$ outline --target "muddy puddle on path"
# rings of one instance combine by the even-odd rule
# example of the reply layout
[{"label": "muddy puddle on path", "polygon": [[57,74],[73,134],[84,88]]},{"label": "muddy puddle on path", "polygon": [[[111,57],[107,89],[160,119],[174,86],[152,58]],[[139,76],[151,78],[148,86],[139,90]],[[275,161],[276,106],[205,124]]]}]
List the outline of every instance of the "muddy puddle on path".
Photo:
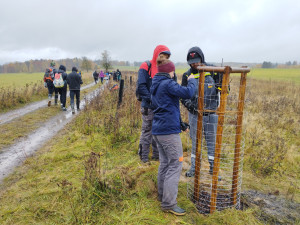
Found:
[{"label": "muddy puddle on path", "polygon": [[[19,139],[16,143],[6,148],[2,149],[0,156],[0,184],[4,178],[10,174],[16,166],[20,165],[27,157],[31,155],[54,136],[59,131],[68,123],[78,115],[77,111],[75,115],[72,115],[71,108],[69,107],[66,112],[62,112],[42,125],[44,126],[39,128],[24,138]],[[100,94],[108,83],[106,83],[98,89],[86,95],[83,101],[81,101],[80,106],[82,108],[92,100],[96,96]]]},{"label": "muddy puddle on path", "polygon": [[[3,114],[0,114],[0,125],[4,124],[12,120],[34,111],[40,108],[45,107],[47,106],[48,100],[49,99],[45,99],[45,100],[40,101],[29,104],[19,109],[13,110]],[[81,90],[83,90],[91,87],[95,85],[95,83],[92,83],[85,86],[81,87]],[[67,98],[69,95],[69,90],[67,93]]]}]

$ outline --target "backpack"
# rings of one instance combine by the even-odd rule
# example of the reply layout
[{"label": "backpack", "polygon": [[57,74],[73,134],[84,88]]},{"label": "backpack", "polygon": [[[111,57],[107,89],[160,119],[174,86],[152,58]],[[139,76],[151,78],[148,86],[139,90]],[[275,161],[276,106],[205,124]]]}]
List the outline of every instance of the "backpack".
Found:
[{"label": "backpack", "polygon": [[[142,99],[138,91],[138,82],[137,80],[136,87],[136,97],[138,101],[142,101]],[[148,63],[147,64],[148,68],[147,73],[148,71],[149,76],[151,76],[150,69],[151,71],[151,62],[148,60],[144,62]]]},{"label": "backpack", "polygon": [[62,73],[56,73],[54,79],[53,83],[56,88],[60,88],[64,87],[65,82],[64,81],[62,75]]},{"label": "backpack", "polygon": [[44,75],[44,81],[47,82],[53,82],[54,77],[53,70],[51,68],[47,68]]}]

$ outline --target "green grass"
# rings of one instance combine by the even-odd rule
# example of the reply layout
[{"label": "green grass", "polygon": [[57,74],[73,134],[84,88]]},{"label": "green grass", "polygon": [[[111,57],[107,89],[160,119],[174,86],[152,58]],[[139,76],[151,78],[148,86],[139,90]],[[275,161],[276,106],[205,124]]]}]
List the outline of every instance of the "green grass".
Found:
[{"label": "green grass", "polygon": [[[17,139],[25,136],[42,125],[43,123],[56,115],[61,112],[60,105],[59,103],[57,106],[52,105],[50,108],[46,106],[46,107],[39,109],[27,114],[8,123],[1,125],[0,126],[1,131],[0,136],[0,152],[1,154],[1,149],[10,145],[16,141]],[[81,99],[83,99],[85,95],[94,90],[100,87],[96,85],[89,88],[81,91]],[[70,106],[70,97],[67,97],[66,107]],[[52,102],[54,105],[54,98]]]},{"label": "green grass", "polygon": [[[269,69],[255,68],[251,68],[251,70],[249,74],[248,73],[249,78],[250,78],[273,81],[282,81],[288,83],[293,83],[299,85],[300,83],[300,69]],[[181,82],[181,75],[188,70],[188,66],[187,68],[176,68],[176,74],[180,77],[179,82],[180,84]],[[238,74],[233,74],[233,76],[238,76]]]},{"label": "green grass", "polygon": [[38,81],[42,81],[44,76],[44,74],[42,73],[15,73],[1,74],[0,72],[0,80],[1,80],[0,84],[0,88],[5,87],[3,88],[13,86],[19,88],[17,87],[22,87],[26,86],[26,84],[36,83]]},{"label": "green grass", "polygon": [[274,81],[280,81],[298,84],[300,84],[300,69],[267,69],[257,68],[253,68],[249,74],[249,77],[257,79],[269,80]]},{"label": "green grass", "polygon": [[229,209],[209,216],[200,215],[191,201],[186,198],[186,183],[179,184],[178,204],[187,210],[187,215],[183,217],[178,217],[161,211],[160,204],[156,199],[156,181],[158,162],[154,162],[150,165],[141,164],[136,151],[140,133],[140,120],[139,105],[134,98],[134,87],[130,93],[125,89],[124,102],[117,113],[116,108],[119,92],[105,92],[105,98],[99,98],[92,102],[89,108],[80,115],[63,131],[58,134],[59,139],[55,142],[47,143],[36,156],[30,158],[7,179],[0,189],[0,224],[7,224],[261,224],[255,217],[255,210],[251,209],[243,211]]},{"label": "green grass", "polygon": [[[134,98],[135,85],[130,89],[128,85],[124,92],[123,103],[117,112],[118,91],[105,91],[105,98],[101,97],[92,101],[88,108],[63,130],[58,135],[57,142],[47,143],[35,156],[30,158],[9,177],[4,184],[0,185],[0,224],[235,224],[265,224],[259,208],[250,208],[244,211],[230,209],[205,216],[198,213],[194,205],[186,196],[186,183],[181,181],[179,187],[178,204],[187,210],[187,216],[179,217],[164,213],[160,209],[160,204],[156,199],[156,181],[158,162],[154,162],[149,165],[141,164],[137,152],[141,125],[140,104]],[[279,197],[284,197],[300,203],[300,182],[299,122],[300,102],[297,94],[300,87],[295,85],[291,88],[277,81],[273,89],[266,88],[267,81],[255,80],[248,91],[250,98],[246,106],[248,113],[244,117],[246,143],[243,178],[243,189],[253,189],[266,193],[279,193]],[[284,148],[274,146],[277,140],[281,140]],[[276,158],[283,153],[284,158]]]}]

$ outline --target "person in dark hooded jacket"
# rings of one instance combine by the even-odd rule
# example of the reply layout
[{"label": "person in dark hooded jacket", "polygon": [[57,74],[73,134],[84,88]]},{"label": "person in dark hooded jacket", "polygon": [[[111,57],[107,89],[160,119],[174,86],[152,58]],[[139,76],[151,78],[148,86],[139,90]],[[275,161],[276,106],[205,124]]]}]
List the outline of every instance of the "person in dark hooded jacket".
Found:
[{"label": "person in dark hooded jacket", "polygon": [[183,156],[182,142],[180,137],[181,129],[180,120],[181,122],[179,101],[180,97],[184,99],[193,97],[195,91],[196,81],[193,77],[193,75],[189,76],[187,87],[180,86],[174,79],[173,81],[175,68],[174,64],[170,60],[159,57],[157,61],[158,65],[157,69],[158,73],[154,76],[150,90],[152,103],[154,110],[154,116],[152,126],[152,135],[158,146],[160,163],[158,171],[157,183],[158,187],[158,198],[161,202],[161,207],[163,211],[172,213],[176,215],[184,215],[186,211],[177,206],[178,184],[182,168]]},{"label": "person in dark hooded jacket", "polygon": [[55,86],[55,104],[57,104],[58,98],[58,94],[60,94],[60,98],[61,106],[62,110],[64,111],[68,110],[66,109],[66,105],[67,87],[67,78],[66,67],[64,65],[60,65],[59,70],[58,69],[57,73],[61,74],[64,82],[64,86],[60,88],[56,88]]},{"label": "person in dark hooded jacket", "polygon": [[154,49],[153,57],[151,61],[142,63],[138,72],[137,91],[142,100],[141,106],[142,120],[142,129],[140,138],[139,149],[139,153],[141,160],[145,163],[149,161],[149,156],[150,146],[152,143],[152,160],[159,160],[159,155],[155,141],[152,137],[151,128],[152,128],[153,112],[153,108],[151,102],[151,98],[150,89],[154,75],[157,73],[157,60],[158,56],[164,57],[164,58],[168,59],[171,54],[169,48],[163,45],[159,45]]},{"label": "person in dark hooded jacket", "polygon": [[95,70],[93,74],[93,79],[94,77],[95,84],[97,84],[99,75],[97,71]]},{"label": "person in dark hooded jacket", "polygon": [[77,73],[78,71],[79,70],[75,67],[72,68],[72,73],[68,74],[67,78],[67,82],[69,86],[70,94],[70,96],[71,102],[70,102],[72,110],[72,114],[75,114],[74,101],[74,97],[76,94],[76,101],[77,111],[81,110],[80,109],[80,87],[83,82],[81,76]]},{"label": "person in dark hooded jacket", "polygon": [[[205,73],[204,94],[204,110],[209,110],[212,112],[203,112],[203,127],[204,135],[206,142],[208,154],[208,161],[210,165],[209,174],[213,174],[214,159],[216,136],[217,126],[218,120],[218,116],[216,112],[219,102],[219,94],[218,87],[220,86],[218,83],[220,79],[220,73]],[[191,167],[186,173],[186,177],[191,177],[195,175],[196,147],[197,128],[198,108],[198,97],[199,75],[198,66],[214,66],[206,63],[205,60],[204,55],[202,51],[199,47],[193,47],[189,49],[187,56],[187,61],[190,66],[189,70],[183,74],[182,81],[182,86],[186,86],[188,77],[192,75],[196,78],[197,84],[196,89],[194,93],[193,98],[189,99],[182,99],[181,101],[184,106],[188,109],[189,113],[190,136],[192,140]]]}]

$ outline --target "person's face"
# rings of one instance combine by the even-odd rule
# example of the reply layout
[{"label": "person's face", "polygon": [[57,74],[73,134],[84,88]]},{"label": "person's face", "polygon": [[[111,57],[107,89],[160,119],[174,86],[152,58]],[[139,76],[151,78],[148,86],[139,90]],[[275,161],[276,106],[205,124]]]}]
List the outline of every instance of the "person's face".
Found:
[{"label": "person's face", "polygon": [[164,58],[169,59],[170,55],[169,54],[162,53],[159,55],[166,57]]},{"label": "person's face", "polygon": [[199,61],[200,62],[194,63],[192,63],[191,66],[193,69],[197,69],[198,66],[203,66],[204,64]]}]

